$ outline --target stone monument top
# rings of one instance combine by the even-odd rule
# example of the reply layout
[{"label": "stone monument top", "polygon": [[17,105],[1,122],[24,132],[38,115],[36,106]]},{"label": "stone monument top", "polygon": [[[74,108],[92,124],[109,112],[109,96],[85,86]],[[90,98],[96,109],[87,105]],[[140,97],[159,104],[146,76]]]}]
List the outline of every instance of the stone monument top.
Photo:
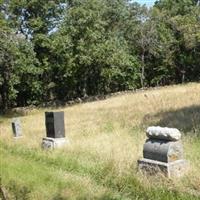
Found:
[{"label": "stone monument top", "polygon": [[166,141],[177,141],[181,139],[181,134],[179,130],[175,128],[162,127],[158,126],[150,126],[152,127],[148,127],[146,131],[146,134],[148,138],[165,140]]}]

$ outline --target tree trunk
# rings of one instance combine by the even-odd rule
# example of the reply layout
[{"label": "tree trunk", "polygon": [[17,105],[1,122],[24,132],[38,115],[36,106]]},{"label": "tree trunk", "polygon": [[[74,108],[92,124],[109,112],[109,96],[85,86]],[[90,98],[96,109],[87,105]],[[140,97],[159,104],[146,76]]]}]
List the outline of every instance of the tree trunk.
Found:
[{"label": "tree trunk", "polygon": [[8,108],[8,97],[5,86],[2,86],[0,90],[0,93],[2,101],[2,105],[0,107],[2,112],[4,113]]},{"label": "tree trunk", "polygon": [[141,56],[142,67],[141,68],[141,78],[140,76],[141,80],[141,85],[143,89],[144,87],[144,82],[145,76],[144,78],[145,68],[145,57],[144,53],[145,55],[144,51],[144,49]]}]

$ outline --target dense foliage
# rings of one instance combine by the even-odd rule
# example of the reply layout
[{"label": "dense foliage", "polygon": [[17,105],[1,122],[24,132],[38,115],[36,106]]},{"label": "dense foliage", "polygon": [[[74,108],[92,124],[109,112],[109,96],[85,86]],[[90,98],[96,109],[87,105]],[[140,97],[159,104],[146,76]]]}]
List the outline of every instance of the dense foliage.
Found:
[{"label": "dense foliage", "polygon": [[23,106],[40,103],[46,101],[58,100],[65,101],[75,98],[101,94],[137,88],[178,83],[200,80],[200,7],[197,0],[160,0],[156,2],[153,8],[147,8],[131,1],[125,0],[57,0],[53,1],[47,0],[0,0],[0,109],[4,110],[16,106]]}]

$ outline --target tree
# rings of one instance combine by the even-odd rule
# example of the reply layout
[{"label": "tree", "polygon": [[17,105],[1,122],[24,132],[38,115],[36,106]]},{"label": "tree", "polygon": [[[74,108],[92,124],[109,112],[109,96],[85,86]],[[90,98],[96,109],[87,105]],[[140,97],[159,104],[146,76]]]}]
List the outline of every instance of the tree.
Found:
[{"label": "tree", "polygon": [[[60,56],[58,60],[64,61],[56,66],[65,71],[64,76],[60,77],[63,81],[63,83],[67,83],[64,90],[69,91],[68,86],[71,85],[71,90],[76,91],[74,95],[79,96],[95,95],[96,94],[127,89],[136,87],[136,81],[138,66],[137,59],[129,54],[129,51],[120,29],[120,24],[123,24],[121,20],[124,14],[123,12],[117,12],[119,16],[114,18],[117,10],[123,11],[126,7],[125,1],[116,2],[116,3],[106,0],[96,1],[92,0],[82,1],[77,0],[72,2],[66,11],[66,15],[60,28],[59,33],[56,37],[58,41],[63,41],[62,45],[58,43],[56,49],[60,49],[64,54],[60,53]],[[68,80],[74,80],[70,84]],[[114,13],[114,8],[116,9]]]},{"label": "tree", "polygon": [[165,18],[165,23],[172,32],[173,30],[174,37],[177,41],[176,46],[174,49],[174,64],[175,66],[174,71],[175,73],[174,80],[179,83],[182,82],[196,80],[200,80],[199,72],[199,52],[200,54],[199,45],[199,30],[200,24],[199,17],[200,9],[197,5],[196,7],[197,1],[192,0],[180,1],[163,0],[158,2],[157,2],[156,6],[163,14]]},{"label": "tree", "polygon": [[165,84],[168,82],[164,81],[169,79],[171,65],[173,64],[172,61],[168,55],[172,55],[174,53],[171,49],[175,42],[173,38],[173,34],[163,21],[163,17],[161,12],[156,8],[149,10],[144,6],[140,7],[138,4],[132,3],[129,10],[129,17],[127,21],[126,29],[125,33],[125,37],[129,45],[130,50],[132,55],[137,55],[140,62],[140,86],[145,87],[154,85]]},{"label": "tree", "polygon": [[42,68],[44,72],[40,75],[40,79],[42,79],[43,88],[42,95],[43,100],[49,99],[51,95],[52,91],[52,73],[51,65],[49,61],[49,53],[51,50],[51,44],[50,37],[51,33],[57,30],[57,28],[61,21],[63,16],[62,13],[66,5],[64,0],[57,0],[53,1],[45,0],[20,0],[22,1],[16,0],[4,0],[5,9],[4,9],[6,13],[6,17],[10,27],[18,33],[25,35],[26,39],[31,41],[33,45],[33,49],[40,64],[40,68]]},{"label": "tree", "polygon": [[101,94],[143,87],[180,83],[188,81],[200,81],[200,70],[199,66],[200,58],[200,8],[197,0],[158,0],[152,10],[128,0],[57,0],[53,1],[43,0],[0,0],[0,84],[0,108],[5,109],[15,106],[23,106],[33,104],[38,104],[44,101],[60,100],[64,101],[75,98]]},{"label": "tree", "polygon": [[[24,101],[26,101],[29,96],[33,97],[31,98],[37,100],[37,96],[33,96],[31,96],[37,92],[34,87],[35,77],[39,72],[35,65],[37,63],[33,49],[30,43],[26,42],[22,35],[17,35],[10,30],[0,29],[0,44],[1,42],[0,51],[0,93],[2,102],[1,106],[1,110],[5,111],[12,106],[22,106],[26,105]],[[17,99],[19,100],[17,103]]]}]

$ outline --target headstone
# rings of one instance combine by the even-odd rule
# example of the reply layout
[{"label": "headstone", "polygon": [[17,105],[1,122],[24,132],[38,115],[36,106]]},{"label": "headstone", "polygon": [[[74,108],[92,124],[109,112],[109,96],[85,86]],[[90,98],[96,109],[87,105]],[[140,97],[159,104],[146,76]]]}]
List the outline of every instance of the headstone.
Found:
[{"label": "headstone", "polygon": [[12,121],[11,125],[12,123],[12,129],[14,137],[14,138],[18,138],[22,136],[22,133],[21,122],[19,118],[13,118]]},{"label": "headstone", "polygon": [[46,133],[47,137],[43,138],[42,143],[42,148],[45,149],[51,149],[60,148],[67,144],[68,141],[66,140],[65,135],[64,115],[64,112],[45,112],[45,117]]},{"label": "headstone", "polygon": [[180,139],[181,135],[178,129],[167,128],[157,127],[149,127],[146,132],[148,138],[145,143],[143,149],[143,159],[138,160],[138,165],[139,169],[150,174],[156,174],[161,173],[168,177],[172,177],[181,176],[185,173],[188,167],[188,163],[187,161],[183,159],[183,149],[182,144]]},{"label": "headstone", "polygon": [[163,162],[172,162],[179,159],[183,159],[183,150],[182,143],[179,141],[174,142],[157,139],[147,139],[144,145],[143,152],[144,159],[145,158],[155,160]]},{"label": "headstone", "polygon": [[64,118],[64,112],[45,112],[45,117],[46,131],[47,137],[54,138],[63,138],[65,137],[65,133]]}]

